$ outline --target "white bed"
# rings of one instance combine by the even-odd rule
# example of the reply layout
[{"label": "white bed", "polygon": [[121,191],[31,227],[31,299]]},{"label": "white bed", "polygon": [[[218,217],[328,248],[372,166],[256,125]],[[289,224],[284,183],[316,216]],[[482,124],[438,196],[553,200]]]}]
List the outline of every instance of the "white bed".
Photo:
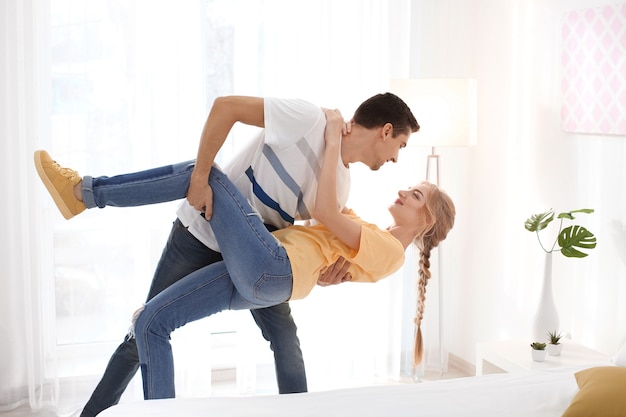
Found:
[{"label": "white bed", "polygon": [[187,398],[133,402],[117,405],[101,413],[100,417],[128,417],[132,416],[173,417],[207,416],[218,417],[292,417],[296,416],[355,417],[451,416],[482,417],[530,417],[561,417],[579,390],[574,374],[583,368],[569,368],[518,374],[497,374],[420,383],[357,388],[300,394],[233,397]]}]

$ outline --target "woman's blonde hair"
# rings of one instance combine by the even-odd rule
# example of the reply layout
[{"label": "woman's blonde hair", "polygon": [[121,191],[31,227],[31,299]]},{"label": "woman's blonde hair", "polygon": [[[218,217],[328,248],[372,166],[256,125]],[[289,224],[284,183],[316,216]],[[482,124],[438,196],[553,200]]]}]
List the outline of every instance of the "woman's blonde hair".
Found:
[{"label": "woman's blonde hair", "polygon": [[431,250],[439,245],[439,243],[445,239],[448,233],[453,228],[456,211],[452,199],[435,185],[425,182],[431,188],[425,204],[425,208],[427,215],[427,225],[426,230],[415,238],[414,243],[420,251],[419,264],[419,277],[417,285],[417,292],[418,296],[415,321],[416,326],[414,350],[414,366],[419,365],[423,358],[423,341],[421,331],[421,324],[424,314],[424,310],[426,287],[431,276],[430,267],[430,260]]}]

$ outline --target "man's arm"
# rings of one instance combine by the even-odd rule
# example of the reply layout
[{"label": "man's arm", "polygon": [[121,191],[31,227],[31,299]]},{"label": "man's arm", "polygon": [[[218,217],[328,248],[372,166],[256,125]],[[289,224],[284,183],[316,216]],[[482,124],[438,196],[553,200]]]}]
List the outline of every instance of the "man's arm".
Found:
[{"label": "man's arm", "polygon": [[208,175],[218,152],[221,148],[234,124],[238,122],[259,127],[264,127],[264,98],[239,96],[220,97],[215,100],[204,126],[201,137],[195,167],[191,177],[189,188],[187,192],[187,199],[193,207],[205,213],[207,220],[212,216],[212,191],[208,183]]}]

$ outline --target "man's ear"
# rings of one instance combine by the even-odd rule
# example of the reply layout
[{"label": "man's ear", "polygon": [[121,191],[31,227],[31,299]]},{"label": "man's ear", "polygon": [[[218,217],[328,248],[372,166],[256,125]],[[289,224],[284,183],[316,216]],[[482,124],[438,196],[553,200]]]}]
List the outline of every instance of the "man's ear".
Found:
[{"label": "man's ear", "polygon": [[390,123],[386,123],[382,128],[382,132],[383,140],[388,140],[386,139],[392,138],[393,132],[393,125]]}]

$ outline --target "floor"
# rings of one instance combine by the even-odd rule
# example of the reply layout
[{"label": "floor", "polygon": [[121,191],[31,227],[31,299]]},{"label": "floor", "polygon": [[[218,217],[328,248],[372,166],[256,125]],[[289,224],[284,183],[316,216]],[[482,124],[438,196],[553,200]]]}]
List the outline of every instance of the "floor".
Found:
[{"label": "floor", "polygon": [[[460,363],[456,363],[451,359],[448,370],[442,375],[437,371],[427,371],[421,380],[425,382],[443,379],[449,379],[469,376],[473,375],[473,371],[467,367],[467,364]],[[212,395],[216,396],[223,395],[231,395],[235,390],[236,384],[234,376],[234,371],[221,371],[221,374],[215,375],[215,370],[212,382]],[[32,410],[27,404],[14,410],[7,412],[0,412],[0,417],[58,417],[55,411],[47,410]],[[273,375],[268,375],[268,384],[274,384]],[[64,416],[65,417],[78,417],[79,411],[73,414]],[[403,382],[409,383],[412,381],[408,380]]]}]

